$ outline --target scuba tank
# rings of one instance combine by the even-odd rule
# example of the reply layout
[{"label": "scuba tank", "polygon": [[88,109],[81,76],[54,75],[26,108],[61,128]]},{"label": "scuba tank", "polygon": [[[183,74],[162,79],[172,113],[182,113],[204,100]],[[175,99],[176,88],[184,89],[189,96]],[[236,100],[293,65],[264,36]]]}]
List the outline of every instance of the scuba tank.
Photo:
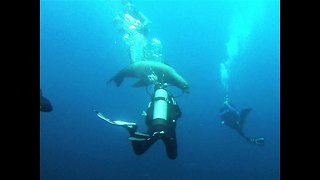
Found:
[{"label": "scuba tank", "polygon": [[154,95],[154,102],[152,121],[152,125],[157,126],[165,126],[167,123],[168,105],[168,92],[161,86],[155,90]]}]

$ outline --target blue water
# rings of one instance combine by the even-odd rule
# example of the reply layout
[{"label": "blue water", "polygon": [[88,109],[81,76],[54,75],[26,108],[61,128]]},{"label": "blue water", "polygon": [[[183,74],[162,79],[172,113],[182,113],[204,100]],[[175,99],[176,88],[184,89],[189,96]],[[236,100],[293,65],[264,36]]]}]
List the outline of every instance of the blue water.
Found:
[{"label": "blue water", "polygon": [[[132,0],[136,7],[152,21],[149,37],[155,37],[161,40],[163,47],[163,54],[168,64],[176,69],[190,84],[190,93],[177,98],[183,115],[177,122],[178,156],[175,161],[168,159],[161,141],[156,142],[146,153],[140,156],[135,155],[128,139],[128,133],[123,128],[110,125],[98,118],[92,110],[96,109],[116,120],[125,120],[138,122],[141,131],[146,129],[141,113],[146,107],[150,97],[143,88],[131,88],[132,80],[126,80],[119,88],[112,84],[107,85],[106,81],[122,68],[130,63],[126,47],[112,21],[115,15],[121,11],[121,3],[117,0],[40,0],[40,86],[44,95],[51,100],[54,110],[49,113],[40,112],[40,176],[42,180],[129,180],[212,180],[238,179],[249,180],[271,180],[280,179],[280,81],[279,0],[199,0]],[[249,114],[244,131],[251,136],[263,136],[266,140],[265,147],[260,147],[249,144],[234,131],[221,125],[217,115],[226,93],[238,108],[252,107],[253,111]],[[220,64],[230,62],[228,80],[221,77]]]}]

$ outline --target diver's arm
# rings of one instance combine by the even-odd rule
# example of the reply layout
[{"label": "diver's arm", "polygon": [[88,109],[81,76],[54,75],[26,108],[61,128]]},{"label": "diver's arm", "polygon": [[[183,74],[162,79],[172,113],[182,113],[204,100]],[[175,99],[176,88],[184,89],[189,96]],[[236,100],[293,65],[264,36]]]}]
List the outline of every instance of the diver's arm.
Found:
[{"label": "diver's arm", "polygon": [[174,115],[175,119],[176,120],[182,116],[182,114],[181,110],[179,106],[175,100],[172,96],[170,96],[171,100],[170,98],[172,108],[173,110]]}]

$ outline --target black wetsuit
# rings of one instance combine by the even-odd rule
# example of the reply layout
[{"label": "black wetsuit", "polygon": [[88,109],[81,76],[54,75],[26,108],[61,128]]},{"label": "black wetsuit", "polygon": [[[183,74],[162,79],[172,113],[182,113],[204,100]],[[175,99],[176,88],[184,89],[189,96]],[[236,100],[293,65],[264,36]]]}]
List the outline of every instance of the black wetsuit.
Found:
[{"label": "black wetsuit", "polygon": [[[161,125],[154,125],[153,120],[154,122],[153,117],[154,101],[151,101],[147,110],[146,121],[146,125],[148,126],[148,130],[149,131],[145,132],[151,136],[145,140],[141,141],[132,141],[132,144],[135,154],[139,155],[142,154],[150,148],[152,144],[153,144],[159,139],[160,139],[164,142],[166,149],[167,156],[171,159],[176,159],[177,155],[177,151],[176,130],[176,120],[181,117],[182,114],[179,107],[176,103],[172,96],[169,95],[168,101],[168,106],[167,119],[165,124]],[[131,131],[130,135],[134,137],[134,135]]]},{"label": "black wetsuit", "polygon": [[242,136],[244,136],[243,129],[243,122],[241,121],[239,112],[237,112],[235,108],[234,108],[230,105],[224,105],[220,110],[220,117],[224,124],[231,128],[235,130]]},{"label": "black wetsuit", "polygon": [[243,129],[244,122],[247,116],[252,109],[251,108],[247,108],[242,110],[239,112],[231,105],[227,103],[220,109],[220,117],[224,124],[231,128],[235,130],[246,140],[250,143],[260,145],[264,145],[264,138],[260,137],[254,138],[256,137],[249,137],[244,134]]},{"label": "black wetsuit", "polygon": [[42,93],[40,89],[40,111],[45,112],[50,112],[54,109],[53,108],[50,101],[46,98],[47,97],[42,96]]}]

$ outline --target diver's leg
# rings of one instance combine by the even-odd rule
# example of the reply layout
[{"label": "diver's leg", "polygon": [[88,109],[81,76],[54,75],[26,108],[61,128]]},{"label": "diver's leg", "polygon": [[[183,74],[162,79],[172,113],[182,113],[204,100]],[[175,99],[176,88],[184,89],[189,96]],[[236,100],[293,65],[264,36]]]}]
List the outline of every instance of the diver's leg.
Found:
[{"label": "diver's leg", "polygon": [[237,130],[238,134],[246,140],[247,142],[252,143],[250,140],[250,138],[244,135],[246,134],[242,133],[244,132],[240,130]]},{"label": "diver's leg", "polygon": [[175,131],[173,132],[172,132],[164,136],[162,139],[164,143],[166,148],[166,152],[168,157],[173,160],[176,159],[177,155],[177,146],[176,135]]},{"label": "diver's leg", "polygon": [[154,136],[150,136],[152,137],[146,139],[142,141],[138,141],[132,140],[131,143],[132,141],[132,146],[136,155],[140,155],[142,154],[150,148],[152,144],[154,144],[158,138]]},{"label": "diver's leg", "polygon": [[241,136],[248,142],[252,144],[260,145],[263,146],[264,144],[264,138],[262,137],[249,137],[245,135],[242,131],[238,131]]},{"label": "diver's leg", "polygon": [[136,125],[134,126],[124,126],[128,131],[130,136],[129,138],[131,141],[133,149],[135,153],[135,154],[140,155],[142,154],[150,148],[153,143],[154,145],[154,143],[158,138],[154,136],[151,136],[147,133],[142,133],[137,131],[137,127]]}]

